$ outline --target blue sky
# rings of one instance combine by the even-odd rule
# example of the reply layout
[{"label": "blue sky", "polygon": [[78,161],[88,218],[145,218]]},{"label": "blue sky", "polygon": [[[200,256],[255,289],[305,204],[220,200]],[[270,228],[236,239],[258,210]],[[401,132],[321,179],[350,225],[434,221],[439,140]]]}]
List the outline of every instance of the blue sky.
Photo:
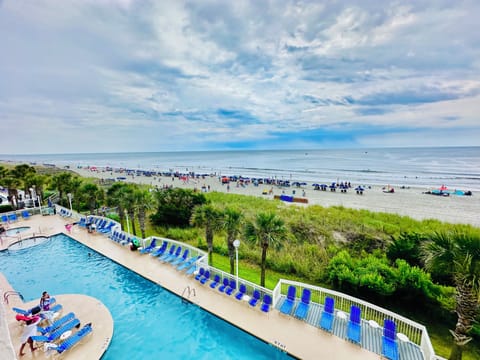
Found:
[{"label": "blue sky", "polygon": [[234,1],[34,0],[0,0],[0,128],[2,135],[0,153],[53,153],[238,149],[290,149],[480,145],[480,33],[477,29],[480,16],[480,0],[454,1]]}]

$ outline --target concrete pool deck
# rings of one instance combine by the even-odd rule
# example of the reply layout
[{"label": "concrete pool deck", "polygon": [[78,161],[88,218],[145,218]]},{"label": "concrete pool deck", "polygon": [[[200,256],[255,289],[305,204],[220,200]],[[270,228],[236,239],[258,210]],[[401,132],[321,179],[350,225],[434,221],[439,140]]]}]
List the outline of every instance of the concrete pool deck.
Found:
[{"label": "concrete pool deck", "polygon": [[[239,301],[213,290],[208,286],[203,286],[193,279],[150,256],[134,252],[108,239],[105,235],[89,233],[84,229],[74,225],[72,233],[67,233],[65,227],[69,220],[58,216],[48,216],[34,215],[29,220],[16,222],[15,227],[30,226],[30,230],[42,235],[48,236],[60,233],[64,233],[85,245],[119,263],[181,297],[187,287],[196,290],[188,300],[204,309],[270,344],[283,350],[296,357],[303,359],[379,359],[380,356],[340,338],[334,336],[295,318],[282,315],[275,309],[266,314],[251,308],[243,301]],[[106,336],[101,334],[96,328],[102,320],[84,321],[79,317],[84,322],[93,322],[94,328],[93,334],[65,356],[69,359],[92,359],[100,357],[85,357],[86,353],[93,344],[105,342]],[[10,309],[16,296],[12,296],[10,304],[4,304],[7,322],[19,327],[14,318],[14,313]],[[0,359],[11,359],[11,350],[2,347],[6,332],[0,331]],[[10,331],[11,343],[18,342],[19,334]],[[0,276],[0,287],[3,294],[7,289]],[[5,248],[13,241],[4,239],[1,246]],[[33,236],[27,231],[20,234],[22,238]],[[74,303],[65,310],[76,312]],[[33,358],[40,358],[40,352],[35,351]],[[17,355],[20,344],[15,344],[15,351]],[[29,349],[24,349],[27,355],[21,358],[28,358]],[[63,299],[62,295],[52,294],[59,299]],[[17,297],[16,302],[23,303]],[[83,356],[78,358],[75,354]]]}]

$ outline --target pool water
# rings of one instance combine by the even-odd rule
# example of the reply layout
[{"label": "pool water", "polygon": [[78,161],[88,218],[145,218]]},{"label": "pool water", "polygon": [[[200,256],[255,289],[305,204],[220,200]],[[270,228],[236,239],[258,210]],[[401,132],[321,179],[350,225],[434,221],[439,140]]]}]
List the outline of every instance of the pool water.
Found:
[{"label": "pool water", "polygon": [[34,237],[22,240],[15,243],[14,243],[8,247],[8,250],[12,251],[16,250],[20,250],[28,248],[39,245],[49,240],[51,238],[43,236],[38,236],[40,237]]},{"label": "pool water", "polygon": [[12,228],[7,230],[6,230],[5,234],[8,236],[13,236],[25,231],[29,230],[30,228],[29,226],[25,226],[23,227]]},{"label": "pool water", "polygon": [[4,273],[14,288],[22,294],[27,302],[39,298],[44,290],[53,295],[65,293],[80,293],[97,298],[108,307],[114,320],[114,333],[111,344],[102,359],[114,360],[125,359],[239,359],[290,359],[288,355],[192,304],[184,303],[180,298],[159,286],[64,235],[60,234],[40,246],[16,251],[7,251],[0,253],[0,272]]}]

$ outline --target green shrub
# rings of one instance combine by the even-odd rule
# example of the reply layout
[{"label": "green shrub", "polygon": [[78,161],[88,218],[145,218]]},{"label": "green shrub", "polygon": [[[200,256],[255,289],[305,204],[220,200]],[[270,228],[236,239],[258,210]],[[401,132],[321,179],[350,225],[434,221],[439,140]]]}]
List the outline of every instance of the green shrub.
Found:
[{"label": "green shrub", "polygon": [[13,208],[11,204],[6,204],[4,205],[0,205],[0,213],[3,213],[13,211]]}]

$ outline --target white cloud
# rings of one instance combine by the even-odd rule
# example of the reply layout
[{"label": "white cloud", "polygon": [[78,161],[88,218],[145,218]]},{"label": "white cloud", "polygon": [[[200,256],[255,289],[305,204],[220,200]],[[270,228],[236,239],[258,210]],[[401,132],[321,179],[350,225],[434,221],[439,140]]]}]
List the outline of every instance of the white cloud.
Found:
[{"label": "white cloud", "polygon": [[[388,141],[406,146],[418,143],[411,133],[442,129],[463,136],[464,145],[479,143],[470,134],[478,133],[480,79],[480,34],[471,30],[480,14],[480,3],[473,1],[458,2],[359,2],[345,1],[330,3],[288,1],[283,3],[206,1],[164,2],[123,0],[79,0],[67,2],[56,0],[8,0],[0,3],[0,33],[9,35],[0,37],[0,78],[0,131],[11,130],[21,126],[26,146],[12,140],[2,152],[57,152],[68,146],[69,151],[167,150],[189,144],[195,148],[228,147],[228,143],[274,141],[276,134],[291,134],[289,147],[309,144],[314,148],[316,139],[303,140],[302,133],[322,129],[341,131],[361,145]],[[440,135],[431,140],[438,145],[458,144],[457,138]],[[39,141],[38,132],[46,129],[55,142]],[[220,114],[220,109],[237,112],[239,117],[230,119]],[[316,142],[321,147],[339,140],[323,138]]]}]

